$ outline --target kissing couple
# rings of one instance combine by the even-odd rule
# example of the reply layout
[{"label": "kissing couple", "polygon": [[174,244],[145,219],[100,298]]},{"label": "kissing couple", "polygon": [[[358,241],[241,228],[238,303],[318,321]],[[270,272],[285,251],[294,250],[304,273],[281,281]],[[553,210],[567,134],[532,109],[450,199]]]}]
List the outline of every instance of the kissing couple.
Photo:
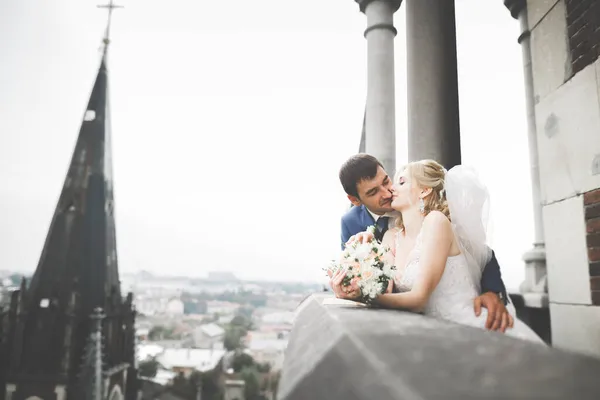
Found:
[{"label": "kissing couple", "polygon": [[[353,206],[341,219],[342,249],[348,242],[377,240],[389,248],[385,262],[396,267],[394,278],[385,293],[376,297],[375,304],[383,308],[401,309],[484,329],[497,330],[518,338],[544,344],[543,340],[523,322],[517,319],[511,304],[512,314],[507,309],[509,301],[494,252],[487,246],[486,228],[490,194],[472,169],[464,166],[457,166],[447,171],[435,160],[423,160],[410,163],[399,170],[393,182],[377,159],[370,155],[362,153],[349,158],[340,169],[339,179]],[[361,292],[357,285],[343,286],[346,270],[341,269],[330,276],[330,285],[337,298],[352,300],[359,300]],[[375,235],[367,231],[367,227],[375,225]]]}]

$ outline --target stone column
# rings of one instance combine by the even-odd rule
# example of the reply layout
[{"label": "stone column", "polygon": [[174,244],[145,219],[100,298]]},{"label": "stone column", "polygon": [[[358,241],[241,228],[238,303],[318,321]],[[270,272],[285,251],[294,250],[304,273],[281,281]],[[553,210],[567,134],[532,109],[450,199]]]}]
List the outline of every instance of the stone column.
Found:
[{"label": "stone column", "polygon": [[461,162],[456,43],[454,0],[406,0],[407,57],[408,121],[408,152],[409,162],[426,158],[432,158],[443,164],[448,169]]},{"label": "stone column", "polygon": [[526,306],[536,308],[548,307],[546,260],[544,238],[542,208],[536,127],[532,63],[531,57],[530,32],[528,24],[528,14],[525,0],[505,0],[504,3],[513,17],[519,19],[521,32],[518,41],[521,45],[522,51],[525,84],[526,106],[528,129],[528,139],[530,162],[530,171],[532,190],[534,225],[534,241],[533,248],[525,253],[523,257],[526,271],[525,281],[520,285],[520,290],[524,297]]},{"label": "stone column", "polygon": [[367,70],[368,78],[367,101],[365,115],[365,134],[364,151],[379,159],[388,173],[392,176],[396,168],[395,119],[395,88],[394,53],[394,39],[397,33],[393,25],[393,14],[400,8],[401,0],[354,0],[359,4],[360,10],[367,16],[367,27],[364,33],[367,43]]}]

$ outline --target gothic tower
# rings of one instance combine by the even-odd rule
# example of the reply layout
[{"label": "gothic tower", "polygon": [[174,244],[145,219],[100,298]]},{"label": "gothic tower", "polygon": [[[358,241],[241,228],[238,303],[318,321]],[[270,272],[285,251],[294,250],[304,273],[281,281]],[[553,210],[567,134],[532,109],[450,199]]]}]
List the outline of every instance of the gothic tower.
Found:
[{"label": "gothic tower", "polygon": [[0,315],[0,342],[2,349],[0,356],[0,400],[84,400],[88,399],[133,400],[137,397],[134,340],[134,324],[135,314],[131,293],[124,299],[121,294],[118,269],[111,160],[110,127],[108,104],[107,36],[105,41],[100,65],[81,127],[67,175],[49,229],[37,268],[28,286],[24,280],[19,290],[13,293],[8,311]]}]

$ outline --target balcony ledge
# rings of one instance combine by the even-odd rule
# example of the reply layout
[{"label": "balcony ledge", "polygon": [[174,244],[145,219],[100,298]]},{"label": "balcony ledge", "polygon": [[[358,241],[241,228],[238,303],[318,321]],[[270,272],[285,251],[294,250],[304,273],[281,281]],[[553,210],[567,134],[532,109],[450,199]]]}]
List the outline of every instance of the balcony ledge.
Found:
[{"label": "balcony ledge", "polygon": [[519,399],[531,398],[558,399],[574,398],[596,400],[600,397],[600,359],[575,354],[515,339],[500,333],[489,332],[411,313],[345,305],[323,304],[332,296],[325,294],[311,295],[298,307],[295,322],[286,353],[282,377],[277,398],[281,400],[325,399],[329,400],[396,399]]}]

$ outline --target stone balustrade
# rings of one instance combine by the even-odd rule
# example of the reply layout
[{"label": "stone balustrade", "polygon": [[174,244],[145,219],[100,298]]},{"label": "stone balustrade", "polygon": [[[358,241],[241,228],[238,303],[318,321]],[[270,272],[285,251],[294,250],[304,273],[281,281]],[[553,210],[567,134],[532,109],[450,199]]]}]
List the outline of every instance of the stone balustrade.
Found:
[{"label": "stone balustrade", "polygon": [[407,312],[375,309],[349,304],[336,304],[329,293],[309,296],[298,308],[293,330],[286,353],[283,372],[277,398],[281,400],[374,400],[405,399],[409,400],[450,399],[600,399],[600,360],[512,338],[503,334],[459,325]]}]

